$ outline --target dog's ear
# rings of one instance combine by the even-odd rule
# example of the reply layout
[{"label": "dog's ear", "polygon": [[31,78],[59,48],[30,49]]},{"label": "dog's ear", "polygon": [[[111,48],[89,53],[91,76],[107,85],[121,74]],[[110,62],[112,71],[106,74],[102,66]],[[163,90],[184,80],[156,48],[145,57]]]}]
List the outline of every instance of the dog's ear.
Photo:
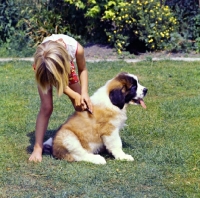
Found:
[{"label": "dog's ear", "polygon": [[115,89],[111,91],[110,90],[109,97],[110,99],[113,105],[114,105],[121,109],[124,107],[125,101],[125,97],[123,91],[122,93],[122,89]]}]

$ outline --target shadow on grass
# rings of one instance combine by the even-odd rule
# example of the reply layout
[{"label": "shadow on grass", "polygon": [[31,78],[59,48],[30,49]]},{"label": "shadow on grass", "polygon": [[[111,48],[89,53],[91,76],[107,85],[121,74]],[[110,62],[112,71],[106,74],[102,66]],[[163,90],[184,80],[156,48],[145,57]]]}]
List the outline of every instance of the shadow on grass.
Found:
[{"label": "shadow on grass", "polygon": [[129,143],[125,140],[122,139],[122,150],[124,148],[135,149],[135,145],[134,147],[133,145]]},{"label": "shadow on grass", "polygon": [[[31,154],[33,151],[33,149],[35,141],[35,131],[31,131],[33,132],[29,132],[27,135],[29,138],[30,145],[28,146],[27,147],[27,153]],[[50,138],[53,137],[54,137],[55,134],[57,130],[48,130],[45,135],[44,140],[45,141]],[[43,155],[52,155],[52,149],[50,148],[46,148],[46,146],[44,150],[43,148]]]}]

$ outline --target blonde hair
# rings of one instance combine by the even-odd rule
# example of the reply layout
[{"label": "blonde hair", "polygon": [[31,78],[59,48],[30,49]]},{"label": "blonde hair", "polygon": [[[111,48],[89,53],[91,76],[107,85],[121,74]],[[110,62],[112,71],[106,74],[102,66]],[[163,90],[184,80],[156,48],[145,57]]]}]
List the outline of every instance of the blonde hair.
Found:
[{"label": "blonde hair", "polygon": [[43,43],[38,46],[34,55],[34,62],[36,71],[35,72],[35,77],[38,84],[41,88],[44,93],[47,93],[48,89],[52,86],[55,86],[57,90],[57,94],[60,96],[61,95],[68,84],[69,80],[70,68],[70,58],[64,46],[63,46],[55,41],[48,41],[44,43]]}]

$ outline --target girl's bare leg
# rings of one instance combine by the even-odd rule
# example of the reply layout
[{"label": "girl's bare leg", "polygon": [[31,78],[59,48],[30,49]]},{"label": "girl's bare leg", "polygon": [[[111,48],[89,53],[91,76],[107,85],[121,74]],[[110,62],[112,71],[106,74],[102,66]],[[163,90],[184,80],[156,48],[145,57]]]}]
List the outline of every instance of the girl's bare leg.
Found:
[{"label": "girl's bare leg", "polygon": [[40,110],[38,114],[36,122],[35,141],[34,149],[30,157],[29,156],[29,161],[40,162],[42,161],[42,155],[43,143],[43,139],[47,129],[50,116],[51,116],[53,109],[53,104],[52,89],[49,89],[46,95],[40,90],[42,89],[38,88],[39,96],[40,94],[41,103]]}]

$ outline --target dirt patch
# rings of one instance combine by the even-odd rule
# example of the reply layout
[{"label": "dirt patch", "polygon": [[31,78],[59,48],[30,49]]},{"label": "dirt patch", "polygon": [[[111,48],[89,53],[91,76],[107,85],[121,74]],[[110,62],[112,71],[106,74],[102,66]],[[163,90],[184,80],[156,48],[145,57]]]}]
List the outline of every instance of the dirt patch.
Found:
[{"label": "dirt patch", "polygon": [[94,60],[92,59],[118,59],[118,55],[116,51],[112,48],[108,46],[100,45],[89,45],[84,48],[85,52],[86,61],[88,59]]},{"label": "dirt patch", "polygon": [[86,60],[88,59],[92,60],[99,59],[103,60],[110,59],[114,59],[112,60],[119,59],[139,59],[144,60],[150,58],[171,59],[169,58],[200,58],[200,54],[195,52],[185,53],[172,53],[164,51],[158,52],[153,52],[139,53],[139,55],[130,54],[126,53],[122,56],[117,53],[115,49],[111,48],[110,46],[98,45],[89,45],[85,47],[84,46]]}]

